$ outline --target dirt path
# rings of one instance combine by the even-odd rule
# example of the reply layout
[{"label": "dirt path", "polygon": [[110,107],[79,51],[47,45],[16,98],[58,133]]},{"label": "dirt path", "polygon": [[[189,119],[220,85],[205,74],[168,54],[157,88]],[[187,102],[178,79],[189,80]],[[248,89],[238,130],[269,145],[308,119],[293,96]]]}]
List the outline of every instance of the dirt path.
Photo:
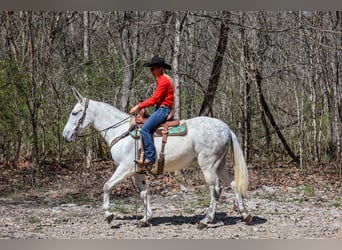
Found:
[{"label": "dirt path", "polygon": [[206,186],[186,187],[181,185],[178,192],[165,191],[151,197],[151,203],[154,214],[150,227],[144,228],[137,228],[137,215],[143,215],[142,203],[134,196],[127,198],[116,199],[112,198],[112,208],[117,216],[110,225],[105,222],[101,205],[102,201],[100,196],[93,201],[78,201],[73,203],[51,198],[54,191],[39,194],[34,197],[21,194],[14,195],[10,197],[0,197],[0,238],[16,239],[21,238],[48,238],[53,239],[92,238],[101,239],[105,238],[128,239],[152,238],[161,239],[227,239],[231,238],[242,239],[268,239],[319,238],[342,239],[342,190],[317,190],[309,186],[301,186],[294,188],[279,186],[263,186],[249,192],[246,202],[248,208],[254,217],[252,225],[246,225],[232,208],[233,202],[233,195],[231,190],[224,190],[217,208],[216,220],[209,228],[202,230],[197,230],[196,225],[205,214],[209,198]]}]

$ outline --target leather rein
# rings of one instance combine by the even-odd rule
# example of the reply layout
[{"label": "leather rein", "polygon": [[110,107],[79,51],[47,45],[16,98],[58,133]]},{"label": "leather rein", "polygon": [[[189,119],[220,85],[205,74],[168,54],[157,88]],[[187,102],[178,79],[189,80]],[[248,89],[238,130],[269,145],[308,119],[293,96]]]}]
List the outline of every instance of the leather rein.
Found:
[{"label": "leather rein", "polygon": [[[77,124],[76,129],[75,129],[77,133],[76,134],[79,138],[91,136],[97,132],[94,132],[88,134],[82,135],[78,135],[78,132],[85,119],[87,110],[89,105],[89,100],[87,97],[85,103],[85,108],[82,115]],[[131,116],[129,116],[124,119],[106,128],[99,131],[98,132],[102,132],[107,131],[110,129],[119,127],[125,123]],[[128,136],[129,132],[131,128],[130,129],[119,136],[113,139],[110,145],[110,149],[120,140],[127,136]]]}]

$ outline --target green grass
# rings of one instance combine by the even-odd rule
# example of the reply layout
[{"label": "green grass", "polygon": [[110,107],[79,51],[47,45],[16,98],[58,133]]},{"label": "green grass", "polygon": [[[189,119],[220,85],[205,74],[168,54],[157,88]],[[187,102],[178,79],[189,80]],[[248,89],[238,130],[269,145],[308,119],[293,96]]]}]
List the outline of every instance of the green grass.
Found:
[{"label": "green grass", "polygon": [[197,201],[196,204],[199,207],[205,207],[209,206],[211,198],[209,194],[202,194]]},{"label": "green grass", "polygon": [[43,225],[42,224],[38,224],[35,228],[36,231],[41,231],[43,229]]},{"label": "green grass", "polygon": [[89,193],[83,192],[77,195],[72,194],[68,193],[66,194],[61,198],[62,202],[67,204],[70,203],[77,203],[86,204],[91,202],[92,200],[88,194]]},{"label": "green grass", "polygon": [[303,203],[304,202],[304,198],[293,198],[292,201],[299,203]]},{"label": "green grass", "polygon": [[315,194],[315,190],[313,186],[309,184],[307,184],[306,186],[305,184],[304,195],[307,196],[313,196]]},{"label": "green grass", "polygon": [[35,216],[31,216],[28,218],[28,222],[31,224],[40,223],[41,222],[40,218],[39,218]]},{"label": "green grass", "polygon": [[19,181],[18,181],[14,184],[14,188],[16,191],[20,191],[19,192],[24,190],[25,188],[25,186],[23,182]]},{"label": "green grass", "polygon": [[[315,194],[315,188],[310,184],[305,184],[304,188],[303,193],[303,197],[293,198],[292,201],[299,203],[303,203],[303,202],[308,200],[308,197],[316,195]],[[297,192],[300,193],[302,192],[301,190],[297,188]]]},{"label": "green grass", "polygon": [[128,204],[127,204],[122,200],[120,200],[115,203],[115,205],[110,209],[114,212],[117,212],[125,214],[130,214],[134,212],[134,207],[132,205]]},{"label": "green grass", "polygon": [[188,206],[184,208],[184,212],[189,214],[193,214],[195,210],[193,206],[190,204]]},{"label": "green grass", "polygon": [[182,183],[180,184],[184,183],[184,177],[180,175],[176,175],[178,176],[175,176],[175,179],[177,183]]},{"label": "green grass", "polygon": [[211,198],[208,192],[202,192],[199,194],[199,198],[196,200],[191,201],[187,203],[186,207],[182,210],[185,210],[183,211],[190,214],[194,213],[195,209],[198,208],[209,207]]},{"label": "green grass", "polygon": [[61,199],[62,202],[67,204],[70,203],[74,203],[74,199],[72,195],[70,194],[65,194]]},{"label": "green grass", "polygon": [[79,198],[78,199],[79,202],[84,203],[88,203],[92,201],[88,194],[89,193],[82,192],[84,193],[81,193]]},{"label": "green grass", "polygon": [[330,206],[338,208],[342,206],[342,198],[340,197],[336,197],[335,200]]},{"label": "green grass", "polygon": [[64,218],[62,219],[56,219],[54,220],[54,224],[66,224],[71,220],[68,218]]}]

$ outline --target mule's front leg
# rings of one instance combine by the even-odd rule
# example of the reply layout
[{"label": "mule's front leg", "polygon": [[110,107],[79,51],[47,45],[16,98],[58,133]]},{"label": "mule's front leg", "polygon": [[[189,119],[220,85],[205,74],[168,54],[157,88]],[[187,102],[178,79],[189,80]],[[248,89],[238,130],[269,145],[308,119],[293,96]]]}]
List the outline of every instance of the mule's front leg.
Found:
[{"label": "mule's front leg", "polygon": [[144,174],[136,174],[135,177],[135,181],[138,185],[139,190],[140,194],[140,198],[141,198],[143,202],[144,208],[145,213],[143,218],[139,221],[139,227],[144,227],[148,226],[148,222],[149,220],[152,216],[152,211],[150,207],[150,203],[147,189],[146,180],[146,175]]},{"label": "mule's front leg", "polygon": [[106,183],[103,188],[104,195],[103,196],[103,208],[105,211],[105,219],[109,225],[114,218],[114,214],[108,211],[109,209],[109,195],[110,189],[107,183]]},{"label": "mule's front leg", "polygon": [[109,197],[111,188],[116,184],[117,184],[126,178],[134,173],[134,169],[128,166],[121,164],[120,164],[114,173],[111,177],[105,184],[103,188],[104,195],[103,196],[103,208],[105,211],[105,219],[109,224],[114,218],[114,214],[109,211],[110,205],[110,201]]}]

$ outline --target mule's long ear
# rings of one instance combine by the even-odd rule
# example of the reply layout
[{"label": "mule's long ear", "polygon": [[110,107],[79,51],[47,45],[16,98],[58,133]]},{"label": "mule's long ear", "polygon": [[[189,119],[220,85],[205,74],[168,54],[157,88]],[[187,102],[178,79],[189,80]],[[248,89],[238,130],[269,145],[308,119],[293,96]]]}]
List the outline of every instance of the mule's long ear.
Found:
[{"label": "mule's long ear", "polygon": [[79,103],[84,103],[85,101],[85,99],[80,93],[74,86],[70,87],[72,88],[73,93],[78,100]]}]

